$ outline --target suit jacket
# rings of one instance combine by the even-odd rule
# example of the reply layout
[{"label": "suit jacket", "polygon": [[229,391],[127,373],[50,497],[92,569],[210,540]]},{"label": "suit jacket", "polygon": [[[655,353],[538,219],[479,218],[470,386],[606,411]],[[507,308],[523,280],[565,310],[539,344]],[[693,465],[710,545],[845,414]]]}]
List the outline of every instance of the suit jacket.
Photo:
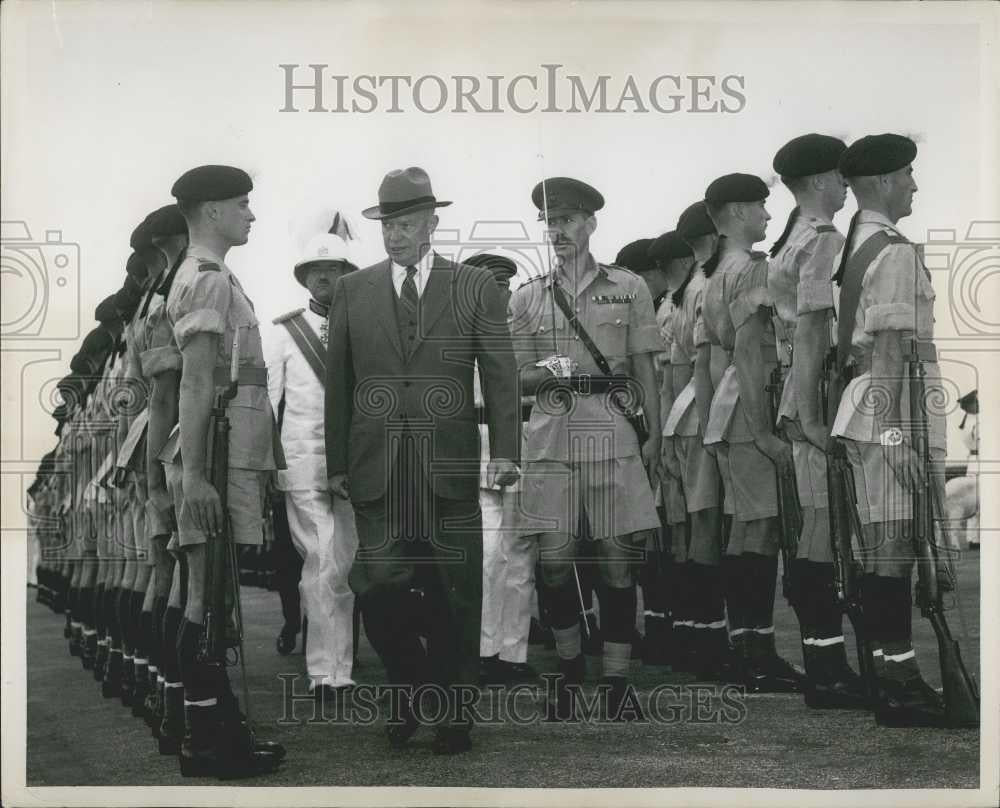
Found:
[{"label": "suit jacket", "polygon": [[521,431],[517,370],[501,294],[489,270],[453,263],[436,254],[421,299],[418,333],[408,358],[401,342],[389,259],[342,277],[337,284],[330,314],[325,411],[327,474],[347,473],[352,500],[362,502],[379,499],[385,494],[391,461],[395,458],[391,434],[405,425],[412,431],[428,433],[431,443],[428,457],[423,458],[425,474],[437,496],[455,499],[477,498],[479,483],[480,443],[473,384],[474,366],[478,364],[487,416],[491,456],[519,460]]}]

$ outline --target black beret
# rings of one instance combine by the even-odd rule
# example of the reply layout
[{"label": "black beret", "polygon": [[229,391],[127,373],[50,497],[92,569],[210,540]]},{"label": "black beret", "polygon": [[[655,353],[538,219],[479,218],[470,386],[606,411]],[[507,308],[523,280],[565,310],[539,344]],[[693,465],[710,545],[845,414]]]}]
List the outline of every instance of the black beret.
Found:
[{"label": "black beret", "polygon": [[642,238],[631,242],[623,246],[619,251],[614,262],[618,266],[624,267],[636,273],[648,272],[656,269],[655,261],[649,256],[649,249],[654,239]]},{"label": "black beret", "polygon": [[174,203],[157,209],[148,215],[134,230],[130,239],[130,245],[133,250],[139,250],[144,247],[152,245],[154,238],[167,237],[178,235],[186,235],[188,231],[186,222],[178,206]]},{"label": "black beret", "polygon": [[253,188],[252,180],[246,172],[239,168],[222,165],[206,165],[191,169],[183,174],[172,186],[171,193],[176,199],[191,202],[215,201],[229,199],[249,193]]},{"label": "black beret", "polygon": [[790,178],[806,177],[831,171],[838,168],[840,158],[848,146],[840,139],[826,135],[811,133],[794,138],[780,148],[773,160],[773,168],[780,176]]},{"label": "black beret", "polygon": [[113,293],[99,303],[95,310],[94,316],[95,320],[103,324],[114,322],[120,319],[120,314],[116,305],[116,297]]},{"label": "black beret", "polygon": [[514,276],[517,271],[517,266],[514,261],[506,257],[488,253],[480,253],[462,260],[463,264],[488,269],[498,278],[509,278]]},{"label": "black beret", "polygon": [[691,248],[677,231],[670,231],[661,235],[651,243],[648,250],[650,258],[666,261],[676,259],[689,257],[693,255]]},{"label": "black beret", "polygon": [[538,220],[543,221],[546,208],[549,214],[572,212],[583,212],[592,214],[604,207],[604,198],[597,190],[582,181],[565,177],[556,177],[544,180],[536,185],[532,192],[532,201],[539,210]]},{"label": "black beret", "polygon": [[124,320],[130,320],[136,309],[142,297],[141,289],[133,283],[130,283],[132,277],[129,277],[121,289],[115,293],[115,304]]},{"label": "black beret", "polygon": [[77,355],[83,355],[90,358],[97,358],[107,354],[114,347],[114,339],[109,331],[102,326],[98,326],[88,333],[82,342],[80,350]]},{"label": "black beret", "polygon": [[734,173],[717,178],[709,185],[705,193],[705,200],[709,205],[718,206],[730,203],[745,203],[762,201],[768,197],[769,190],[765,182],[757,176],[748,174]]},{"label": "black beret", "polygon": [[133,252],[129,257],[126,264],[126,271],[128,276],[138,279],[140,282],[145,279],[148,273],[148,267],[139,252]]},{"label": "black beret", "polygon": [[840,157],[839,168],[844,177],[874,176],[892,173],[912,163],[917,153],[917,146],[910,138],[896,134],[886,133],[878,135],[868,135],[852,143]]},{"label": "black beret", "polygon": [[703,236],[716,234],[717,230],[709,215],[704,201],[700,200],[691,205],[683,211],[677,222],[676,231],[683,239],[691,240]]}]

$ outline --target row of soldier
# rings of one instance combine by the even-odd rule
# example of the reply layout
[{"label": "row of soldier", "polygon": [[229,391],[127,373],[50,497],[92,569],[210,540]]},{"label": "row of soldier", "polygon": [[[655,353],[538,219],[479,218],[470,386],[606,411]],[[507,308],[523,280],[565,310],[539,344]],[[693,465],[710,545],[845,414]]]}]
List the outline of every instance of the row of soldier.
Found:
[{"label": "row of soldier", "polygon": [[[535,398],[508,466],[490,467],[500,429],[476,387],[483,452],[478,499],[485,545],[474,620],[478,647],[452,656],[481,658],[486,678],[532,678],[526,657],[535,561],[540,561],[539,595],[555,642],[562,682],[548,711],[554,721],[573,716],[573,689],[585,676],[581,596],[595,588],[600,602],[603,672],[613,707],[624,697],[635,629],[637,579],[644,589],[644,660],[757,691],[802,692],[811,707],[872,708],[881,724],[944,724],[943,698],[921,679],[912,647],[910,576],[913,568],[911,490],[926,472],[900,428],[907,405],[901,340],[916,334],[931,383],[938,377],[932,341],[930,279],[895,223],[910,212],[915,144],[895,134],[862,138],[850,147],[833,138],[810,134],[789,142],[775,156],[774,167],[797,202],[792,217],[768,258],[751,250],[764,236],[768,187],[751,174],[722,176],[660,237],[629,244],[613,266],[596,263],[588,247],[604,198],[587,184],[566,178],[546,179],[531,194],[552,243],[553,267],[510,295],[507,330],[522,394]],[[384,662],[395,652],[379,635],[376,600],[348,575],[359,543],[353,512],[366,498],[345,484],[347,452],[336,446],[352,429],[330,404],[329,390],[349,387],[343,345],[351,321],[335,307],[344,277],[374,272],[354,269],[341,227],[311,239],[294,275],[310,292],[310,306],[283,317],[266,365],[250,302],[222,259],[250,233],[249,177],[237,169],[204,166],[183,176],[173,188],[178,204],[155,211],[134,232],[125,286],[97,308],[101,326],[87,337],[60,389],[65,403],[56,411],[60,440],[30,491],[42,546],[65,551],[45,554],[38,583],[65,598],[72,646],[103,681],[105,695],[122,693],[153,724],[162,752],[180,753],[182,772],[235,776],[273,768],[285,753],[247,729],[224,672],[203,663],[204,543],[226,518],[204,474],[208,392],[225,382],[235,338],[239,369],[227,511],[236,542],[260,543],[264,477],[276,470],[306,569],[302,590],[308,614],[324,614],[307,666],[313,689],[350,687],[352,589],[369,605],[365,628]],[[874,704],[847,659],[834,571],[825,475],[832,434],[849,455],[860,522],[862,592],[879,683]],[[416,277],[413,304],[420,320],[423,290],[439,265],[430,245],[438,203],[419,168],[388,174],[368,218],[381,219],[390,270],[400,269],[395,305],[407,303],[407,278]],[[774,634],[781,480],[793,477],[802,511],[796,554],[783,560],[802,637],[804,671],[777,656]],[[837,341],[855,379],[833,405],[821,399],[823,361]],[[864,409],[871,377],[898,380],[887,415]],[[515,265],[495,255],[462,263],[487,268],[506,299]],[[619,401],[621,377],[639,385],[648,435]],[[597,549],[599,580],[580,586],[579,551],[584,534]],[[860,207],[845,241],[832,224],[850,184]],[[458,723],[435,739],[442,754],[468,748],[468,728]],[[846,276],[855,277],[851,316],[832,316]],[[286,469],[275,446],[271,413],[283,402]],[[931,416],[930,447],[937,464],[943,459],[943,423]],[[553,380],[574,399],[569,410],[544,403]],[[406,743],[417,721],[389,731],[390,744]],[[582,430],[611,438],[602,445],[568,439]],[[356,576],[374,578],[370,562]]]}]

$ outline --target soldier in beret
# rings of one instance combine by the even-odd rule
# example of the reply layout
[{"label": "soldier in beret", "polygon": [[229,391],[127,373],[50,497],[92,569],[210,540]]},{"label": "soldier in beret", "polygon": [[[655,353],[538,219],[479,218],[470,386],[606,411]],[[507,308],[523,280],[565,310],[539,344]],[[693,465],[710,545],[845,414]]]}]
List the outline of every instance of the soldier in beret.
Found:
[{"label": "soldier in beret", "polygon": [[[676,586],[676,574],[684,560],[687,544],[686,509],[683,490],[674,454],[673,437],[665,437],[661,445],[661,477],[656,492],[656,502],[663,526],[660,535],[651,533],[643,579],[644,626],[643,661],[650,665],[664,665],[673,663],[668,599]],[[693,263],[690,249],[673,230],[647,242],[645,261],[635,261],[630,267],[644,280],[650,292],[663,345],[663,351],[655,357],[659,388],[661,414],[667,414],[673,405],[675,394],[671,356],[674,349],[677,311],[672,296],[686,281]]]},{"label": "soldier in beret", "polygon": [[[551,178],[540,182],[531,193],[555,255],[552,271],[529,281],[515,292],[510,303],[511,327],[524,393],[539,393],[526,431],[526,467],[519,508],[522,535],[537,536],[559,662],[559,679],[549,706],[549,719],[566,720],[574,715],[573,691],[565,685],[582,684],[585,675],[574,568],[579,536],[588,531],[599,547],[601,622],[603,641],[603,683],[609,687],[608,713],[618,717],[624,702],[636,610],[636,592],[632,568],[642,555],[648,531],[660,529],[652,493],[660,452],[659,404],[652,355],[662,350],[649,290],[639,277],[625,269],[598,263],[590,252],[590,238],[597,225],[595,213],[604,207],[603,196],[591,186],[572,178]],[[625,416],[618,391],[606,384],[581,384],[581,374],[607,378],[607,372],[631,377],[638,386],[650,433],[642,445],[632,424]],[[547,393],[554,380],[573,389],[568,406]],[[603,358],[600,363],[586,344],[589,339]]]},{"label": "soldier in beret", "polygon": [[771,249],[768,288],[773,305],[773,320],[778,338],[778,355],[785,377],[778,417],[779,425],[792,442],[795,474],[802,513],[802,527],[792,568],[790,600],[799,620],[806,674],[805,699],[808,706],[854,708],[863,707],[863,685],[846,659],[841,610],[834,593],[834,574],[827,481],[826,449],[829,426],[823,423],[819,389],[820,371],[829,345],[834,261],[844,241],[832,223],[834,214],[843,207],[847,187],[837,167],[846,146],[839,138],[810,133],[788,141],[776,154],[772,165],[796,200],[785,229]]},{"label": "soldier in beret", "polygon": [[733,520],[725,553],[731,558],[727,597],[731,636],[742,679],[750,691],[795,692],[801,689],[802,674],[775,651],[773,615],[777,570],[778,532],[777,474],[793,474],[790,447],[776,436],[767,408],[766,383],[777,360],[774,329],[769,317],[768,266],[766,255],[751,250],[764,236],[769,215],[764,205],[770,190],[760,178],[746,174],[730,174],[714,180],[706,189],[705,204],[720,236],[715,254],[703,267],[709,277],[704,291],[703,322],[709,341],[727,351],[730,363],[719,382],[711,404],[704,433],[704,444],[715,447],[726,491],[733,504]]},{"label": "soldier in beret", "polygon": [[[204,659],[201,652],[205,629],[207,541],[210,535],[224,529],[227,516],[233,540],[239,544],[259,545],[263,542],[262,523],[264,489],[268,472],[276,470],[272,413],[267,394],[267,377],[257,319],[250,301],[224,259],[230,248],[246,244],[254,217],[248,204],[253,182],[243,170],[229,166],[209,165],[189,170],[174,183],[171,191],[188,225],[189,239],[186,255],[170,287],[165,311],[182,357],[179,405],[180,444],[183,461],[183,504],[177,516],[179,545],[187,557],[188,589],[184,616],[177,636],[178,661],[184,688],[186,731],[179,756],[181,772],[187,776],[248,776],[273,769],[285,755],[280,745],[258,741],[240,713],[225,673]],[[229,408],[231,428],[229,440],[228,514],[223,513],[219,495],[208,478],[206,461],[210,412],[217,387],[228,387],[234,347],[239,351],[238,391]]]},{"label": "soldier in beret", "polygon": [[[912,139],[896,134],[869,135],[856,141],[840,156],[839,167],[859,204],[837,262],[837,368],[853,378],[843,391],[831,434],[843,440],[854,474],[858,508],[864,532],[862,598],[868,636],[873,640],[875,665],[880,684],[876,720],[881,724],[897,726],[939,726],[944,718],[942,698],[922,679],[913,648],[911,578],[915,560],[911,492],[928,471],[921,467],[906,427],[911,405],[906,377],[907,338],[915,338],[926,374],[927,400],[943,396],[933,337],[933,286],[917,247],[900,233],[896,222],[910,214],[916,189],[912,164],[918,150]],[[943,414],[931,406],[927,412],[933,484],[944,499],[945,422]]]}]

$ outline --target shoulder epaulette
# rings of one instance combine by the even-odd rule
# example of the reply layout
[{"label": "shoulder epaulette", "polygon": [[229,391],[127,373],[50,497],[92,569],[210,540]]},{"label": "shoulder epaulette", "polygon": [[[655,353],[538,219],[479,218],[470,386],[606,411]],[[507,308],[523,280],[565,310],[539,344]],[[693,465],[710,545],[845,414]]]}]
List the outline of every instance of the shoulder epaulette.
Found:
[{"label": "shoulder epaulette", "polygon": [[198,269],[200,272],[209,271],[221,271],[220,267],[216,262],[203,261],[199,259],[199,265]]},{"label": "shoulder epaulette", "polygon": [[760,251],[755,251],[751,250],[749,253],[751,258],[755,261],[768,258],[768,254],[764,252]]},{"label": "shoulder epaulette", "polygon": [[837,232],[835,227],[832,225],[820,225],[814,228],[817,233],[824,233]]},{"label": "shoulder epaulette", "polygon": [[288,321],[298,315],[303,314],[306,308],[299,308],[272,319],[272,324],[277,325]]},{"label": "shoulder epaulette", "polygon": [[613,263],[607,264],[598,263],[598,267],[606,270],[610,269],[619,271],[624,273],[638,278],[639,276],[626,267],[619,265]]},{"label": "shoulder epaulette", "polygon": [[548,276],[544,275],[536,275],[530,277],[525,281],[518,287],[519,289],[544,279]]}]

